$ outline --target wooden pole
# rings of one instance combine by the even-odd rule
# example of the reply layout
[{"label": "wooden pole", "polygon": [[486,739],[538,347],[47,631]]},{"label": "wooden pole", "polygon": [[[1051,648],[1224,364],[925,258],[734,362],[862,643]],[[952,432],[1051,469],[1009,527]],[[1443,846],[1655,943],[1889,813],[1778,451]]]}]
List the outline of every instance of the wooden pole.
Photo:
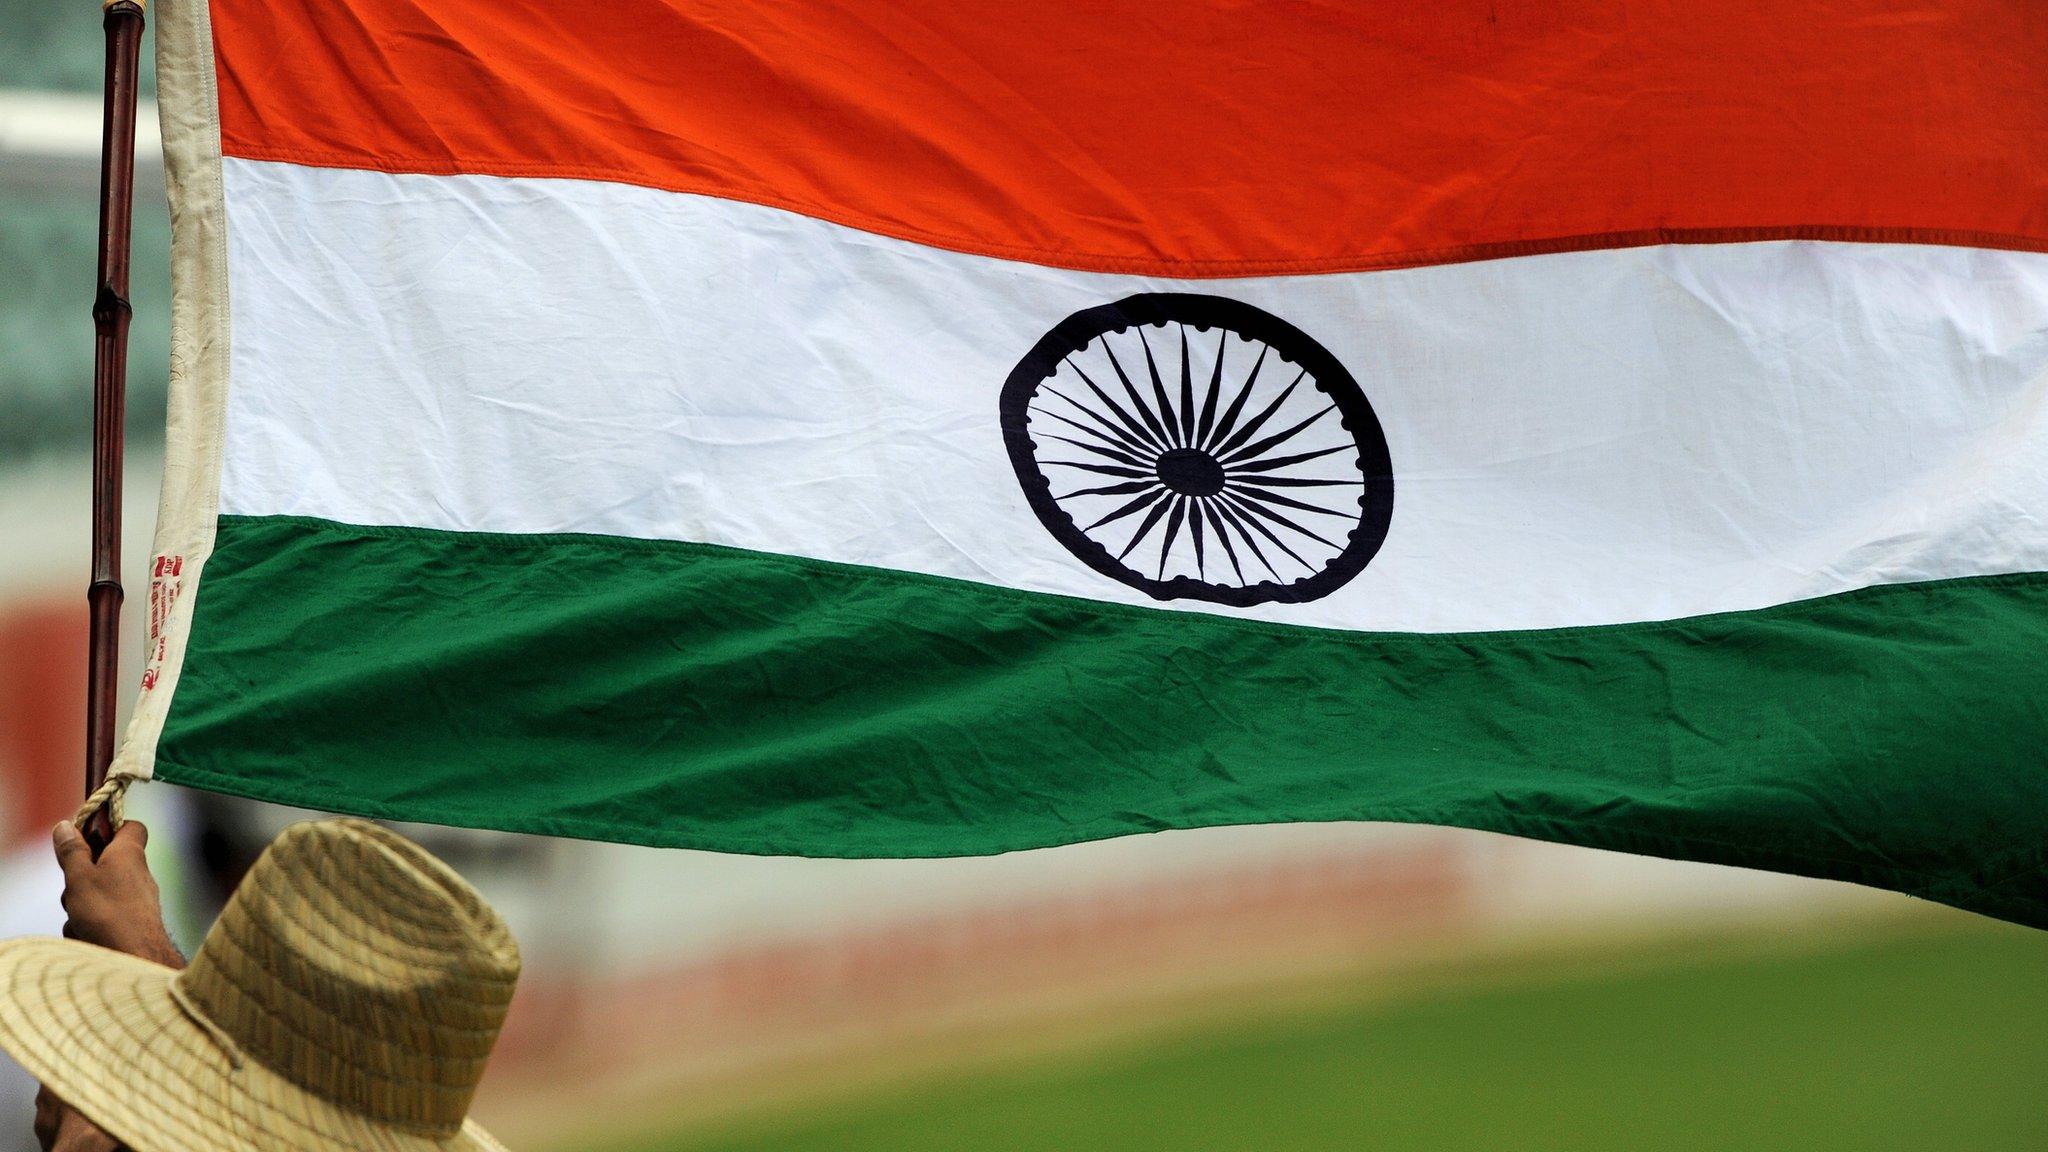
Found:
[{"label": "wooden pole", "polygon": [[[130,319],[129,286],[139,55],[145,13],[138,0],[109,0],[102,6],[106,46],[97,289],[93,310],[96,338],[94,375],[91,581],[87,595],[90,624],[88,664],[86,794],[90,795],[105,779],[115,751],[120,611],[124,595],[120,580],[127,339]],[[114,828],[104,808],[84,828],[96,854],[110,839]]]}]

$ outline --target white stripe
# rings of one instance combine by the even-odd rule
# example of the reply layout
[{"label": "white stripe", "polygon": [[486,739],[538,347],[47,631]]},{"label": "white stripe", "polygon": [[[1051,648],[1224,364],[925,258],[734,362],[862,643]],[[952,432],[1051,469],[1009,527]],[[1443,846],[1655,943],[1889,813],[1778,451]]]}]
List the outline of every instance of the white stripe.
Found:
[{"label": "white stripe", "polygon": [[1233,610],[1181,599],[1167,605],[1341,628],[1442,631],[1604,624],[1745,609],[1888,582],[2048,568],[2048,256],[1923,246],[1780,243],[1616,249],[1376,273],[1187,282],[1067,271],[940,251],[752,205],[594,182],[382,174],[226,161],[234,343],[221,511],[496,532],[585,532],[702,541],[1143,605],[1156,602],[1078,563],[1033,517],[1007,459],[996,412],[1005,376],[1042,334],[1070,313],[1141,291],[1199,291],[1257,304],[1315,336],[1357,377],[1384,426],[1399,486],[1386,545],[1365,572],[1322,600]]}]

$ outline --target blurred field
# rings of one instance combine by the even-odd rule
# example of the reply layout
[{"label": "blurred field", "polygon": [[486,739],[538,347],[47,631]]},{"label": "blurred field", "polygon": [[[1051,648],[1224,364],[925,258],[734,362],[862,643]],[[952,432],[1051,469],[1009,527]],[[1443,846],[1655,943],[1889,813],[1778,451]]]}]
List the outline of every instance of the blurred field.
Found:
[{"label": "blurred field", "polygon": [[1943,915],[1897,927],[1707,940],[1515,961],[1467,962],[1387,987],[1384,979],[1273,992],[1272,1002],[1081,1051],[901,1082],[883,1094],[825,1099],[590,1147],[631,1152],[908,1152],[912,1150],[1192,1149],[1561,1150],[1648,1149],[2037,1150],[2048,1148],[2048,934]]}]

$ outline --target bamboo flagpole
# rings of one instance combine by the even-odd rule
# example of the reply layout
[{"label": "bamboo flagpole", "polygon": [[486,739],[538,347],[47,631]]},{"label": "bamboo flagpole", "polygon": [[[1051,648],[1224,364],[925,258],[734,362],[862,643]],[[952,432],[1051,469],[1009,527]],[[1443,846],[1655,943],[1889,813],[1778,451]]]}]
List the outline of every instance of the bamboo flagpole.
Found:
[{"label": "bamboo flagpole", "polygon": [[[120,580],[127,340],[131,313],[129,283],[140,40],[145,22],[143,6],[135,0],[106,0],[102,7],[106,47],[97,283],[93,312],[96,337],[94,377],[91,582],[88,589],[89,633],[85,791],[89,797],[104,782],[115,750],[120,611],[124,595]],[[96,854],[112,836],[111,813],[103,806],[83,829]]]}]

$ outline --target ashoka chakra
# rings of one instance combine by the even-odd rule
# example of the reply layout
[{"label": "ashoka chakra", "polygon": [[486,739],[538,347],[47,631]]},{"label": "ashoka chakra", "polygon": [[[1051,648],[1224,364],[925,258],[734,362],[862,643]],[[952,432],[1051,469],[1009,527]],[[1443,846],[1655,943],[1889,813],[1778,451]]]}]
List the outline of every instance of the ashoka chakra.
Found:
[{"label": "ashoka chakra", "polygon": [[1041,339],[1013,370],[1001,395],[1001,420],[1009,456],[1028,500],[1043,525],[1083,564],[1159,599],[1198,599],[1236,606],[1313,600],[1332,592],[1366,567],[1386,537],[1393,503],[1392,471],[1384,434],[1366,398],[1349,372],[1321,344],[1276,316],[1240,301],[1198,294],[1144,294],[1074,313]]}]

